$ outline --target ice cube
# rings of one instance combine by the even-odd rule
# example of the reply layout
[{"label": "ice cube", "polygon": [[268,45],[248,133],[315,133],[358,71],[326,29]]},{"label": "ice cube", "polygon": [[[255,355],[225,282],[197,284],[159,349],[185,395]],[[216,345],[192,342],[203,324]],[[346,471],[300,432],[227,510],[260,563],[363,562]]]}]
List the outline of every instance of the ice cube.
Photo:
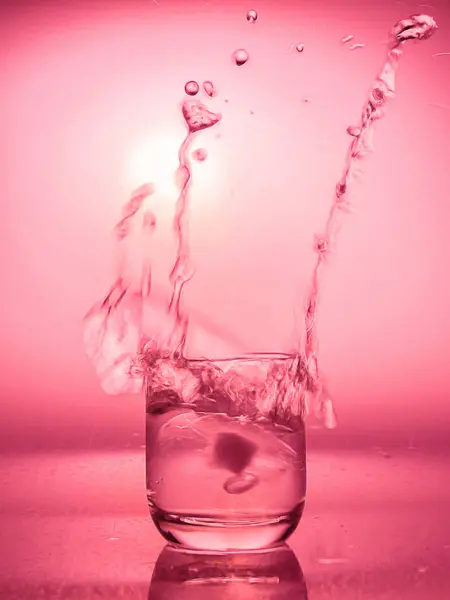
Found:
[{"label": "ice cube", "polygon": [[214,462],[215,466],[222,467],[228,469],[236,474],[240,473],[248,466],[257,450],[258,446],[252,441],[238,434],[237,433],[219,433],[216,439],[214,450]]}]

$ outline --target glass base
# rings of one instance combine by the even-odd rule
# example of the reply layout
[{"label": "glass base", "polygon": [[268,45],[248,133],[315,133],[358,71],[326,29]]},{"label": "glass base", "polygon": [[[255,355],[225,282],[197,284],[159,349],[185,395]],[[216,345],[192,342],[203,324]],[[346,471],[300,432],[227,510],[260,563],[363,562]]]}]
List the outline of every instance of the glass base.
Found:
[{"label": "glass base", "polygon": [[163,537],[168,541],[184,548],[196,550],[208,550],[220,552],[239,551],[249,551],[270,548],[286,540],[297,528],[303,512],[305,502],[303,501],[290,512],[269,519],[265,518],[238,521],[229,519],[225,521],[214,518],[200,517],[193,515],[166,513],[156,508],[150,508],[151,516],[157,528]]}]

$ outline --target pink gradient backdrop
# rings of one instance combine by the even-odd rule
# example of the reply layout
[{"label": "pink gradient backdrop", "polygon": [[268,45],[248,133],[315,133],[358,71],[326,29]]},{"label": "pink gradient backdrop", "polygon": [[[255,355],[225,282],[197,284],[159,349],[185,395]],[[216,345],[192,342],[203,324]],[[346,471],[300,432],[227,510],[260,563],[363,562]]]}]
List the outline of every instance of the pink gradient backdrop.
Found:
[{"label": "pink gradient backdrop", "polygon": [[[0,10],[1,252],[1,365],[0,446],[23,448],[131,444],[142,435],[142,401],[138,398],[107,398],[102,392],[82,348],[81,319],[86,310],[108,290],[113,271],[111,231],[132,188],[145,181],[133,179],[126,167],[137,143],[153,136],[181,138],[183,129],[178,110],[187,79],[213,79],[221,94],[208,105],[225,114],[221,139],[205,133],[208,161],[194,167],[193,248],[200,272],[188,292],[187,301],[225,328],[238,312],[258,350],[266,343],[279,346],[292,325],[291,305],[297,283],[290,275],[295,265],[303,286],[311,267],[311,238],[324,221],[343,163],[348,142],[345,130],[358,119],[369,86],[384,60],[387,33],[396,20],[415,12],[429,12],[441,27],[432,40],[407,47],[398,72],[397,96],[375,132],[375,153],[364,163],[364,176],[354,189],[355,214],[348,217],[324,283],[320,315],[321,361],[335,396],[343,431],[369,430],[446,432],[450,415],[450,362],[449,204],[450,56],[432,57],[435,53],[450,51],[450,11],[443,0],[433,3],[434,8],[391,1],[256,2],[253,6],[239,1],[189,2],[162,0],[155,2],[5,2]],[[231,52],[245,46],[252,58],[241,70],[231,64]],[[339,41],[350,32],[367,47],[352,52]],[[264,316],[251,308],[254,297],[267,297]],[[254,6],[260,13],[256,25],[247,24],[244,13]],[[254,291],[244,308],[234,290]],[[303,42],[304,54],[288,53],[290,45]],[[219,268],[224,275],[211,286],[211,272]],[[253,277],[244,284],[245,271]],[[222,253],[228,238],[228,256]]]}]

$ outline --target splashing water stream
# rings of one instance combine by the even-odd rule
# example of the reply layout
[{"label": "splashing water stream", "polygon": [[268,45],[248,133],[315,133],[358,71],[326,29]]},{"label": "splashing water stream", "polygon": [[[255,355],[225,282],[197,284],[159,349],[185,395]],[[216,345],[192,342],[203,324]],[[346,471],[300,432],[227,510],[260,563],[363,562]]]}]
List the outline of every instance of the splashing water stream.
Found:
[{"label": "splashing water stream", "polygon": [[372,140],[374,125],[384,114],[388,100],[395,96],[395,75],[405,42],[411,39],[420,40],[429,38],[437,27],[435,21],[427,15],[414,15],[407,19],[402,20],[396,24],[392,31],[387,58],[379,74],[372,84],[357,128],[351,127],[349,132],[352,137],[341,177],[335,188],[335,196],[329,212],[323,234],[315,236],[315,249],[318,254],[313,272],[309,297],[307,301],[305,321],[306,340],[305,345],[305,356],[308,370],[318,385],[317,410],[325,417],[325,423],[329,428],[334,422],[334,413],[332,403],[327,391],[321,384],[317,356],[317,338],[316,317],[321,277],[328,253],[335,249],[336,239],[342,225],[342,216],[349,210],[348,190],[352,177],[360,161],[372,148]]},{"label": "splashing water stream", "polygon": [[[143,309],[152,298],[150,261],[144,262],[140,287],[137,291],[130,288],[125,276],[124,244],[139,213],[143,213],[142,226],[145,240],[149,240],[158,224],[152,210],[144,210],[145,200],[155,192],[152,184],[145,184],[134,192],[124,207],[122,217],[115,229],[117,242],[123,249],[118,262],[118,276],[106,298],[91,309],[84,318],[84,340],[87,353],[95,367],[105,390],[110,393],[140,392],[144,380],[158,360],[170,360],[176,369],[182,364],[186,369],[186,361],[183,355],[188,329],[188,315],[183,313],[180,305],[184,286],[195,273],[190,260],[188,233],[189,193],[191,182],[190,148],[195,136],[203,130],[214,126],[221,121],[221,115],[210,111],[202,102],[189,98],[182,103],[182,112],[188,131],[178,151],[179,164],[176,177],[180,191],[176,204],[173,225],[177,243],[177,255],[170,274],[171,298],[167,306],[153,308],[158,311],[158,327],[150,332],[143,324]],[[371,148],[374,125],[384,114],[388,100],[395,96],[395,74],[406,41],[428,39],[438,26],[428,15],[414,15],[397,23],[392,31],[387,57],[379,74],[373,82],[358,125],[349,127],[348,132],[352,137],[347,154],[342,175],[335,189],[334,199],[322,234],[315,236],[315,250],[317,254],[305,314],[305,346],[303,351],[298,347],[283,375],[286,384],[284,397],[258,398],[267,413],[279,402],[291,402],[290,414],[315,413],[322,418],[326,427],[331,428],[336,425],[333,403],[319,371],[317,355],[318,349],[316,322],[320,286],[327,257],[335,248],[337,236],[342,225],[342,217],[349,208],[348,191],[357,166]],[[247,53],[242,50],[232,55],[237,65],[243,65],[248,59]],[[287,392],[294,387],[302,389],[301,402],[293,406],[295,395]],[[197,93],[199,85],[190,81],[185,89],[187,94]],[[204,89],[210,97],[215,88],[211,82],[204,82]],[[191,371],[191,380],[185,380],[183,395],[189,394],[189,385],[194,386]],[[243,482],[230,481],[230,489],[237,485],[236,492]],[[281,371],[274,362],[274,376]]]}]

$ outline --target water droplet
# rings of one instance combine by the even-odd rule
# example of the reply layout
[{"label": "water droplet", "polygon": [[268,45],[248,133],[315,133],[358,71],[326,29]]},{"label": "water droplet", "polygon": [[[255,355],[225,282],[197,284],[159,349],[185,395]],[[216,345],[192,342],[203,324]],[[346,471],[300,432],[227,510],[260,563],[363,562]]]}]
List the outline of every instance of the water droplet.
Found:
[{"label": "water droplet", "polygon": [[237,49],[233,54],[233,59],[237,66],[241,66],[245,64],[248,61],[249,57],[248,53],[243,49]]},{"label": "water droplet", "polygon": [[188,81],[185,85],[185,90],[186,94],[190,96],[194,96],[198,93],[199,89],[199,84],[195,81]]},{"label": "water droplet", "polygon": [[246,17],[248,22],[252,23],[256,22],[257,18],[258,18],[258,14],[256,10],[249,10],[247,13]]},{"label": "water droplet", "polygon": [[353,50],[360,49],[365,47],[365,44],[360,43],[354,44],[353,44],[348,48],[353,51]]},{"label": "water droplet", "polygon": [[192,155],[195,161],[202,162],[206,159],[208,155],[207,150],[203,148],[199,148],[194,151]]},{"label": "water droplet", "polygon": [[203,83],[203,88],[205,92],[208,96],[213,97],[217,96],[217,91],[214,85],[211,81],[208,80]]},{"label": "water droplet", "polygon": [[300,53],[304,51],[304,45],[300,43],[295,46],[296,51]]},{"label": "water droplet", "polygon": [[345,44],[352,40],[355,37],[351,34],[342,38],[341,43]]},{"label": "water droplet", "polygon": [[361,131],[361,130],[359,127],[355,126],[350,126],[347,128],[347,132],[350,136],[357,137],[360,135]]},{"label": "water droplet", "polygon": [[250,473],[245,472],[239,475],[235,475],[227,479],[223,486],[226,492],[230,494],[241,494],[246,492],[256,486],[259,482],[258,478],[254,475]]}]

